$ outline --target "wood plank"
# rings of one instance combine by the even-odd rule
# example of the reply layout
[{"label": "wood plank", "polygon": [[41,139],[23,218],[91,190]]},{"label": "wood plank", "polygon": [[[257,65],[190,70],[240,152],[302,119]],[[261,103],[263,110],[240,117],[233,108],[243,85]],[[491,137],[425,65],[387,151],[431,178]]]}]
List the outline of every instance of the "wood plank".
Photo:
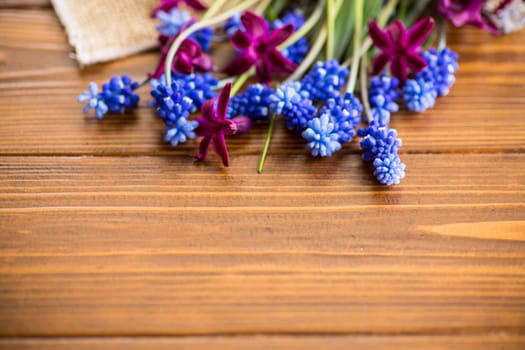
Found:
[{"label": "wood plank", "polygon": [[[154,67],[157,57],[156,53],[148,53],[79,71],[75,62],[68,57],[69,46],[52,11],[32,11],[2,10],[0,14],[0,31],[6,34],[0,40],[0,80],[0,154],[20,155],[83,154],[128,155],[189,155],[195,153],[198,142],[192,141],[175,149],[162,141],[163,124],[146,105],[150,98],[147,89],[141,91],[142,107],[131,115],[109,117],[100,123],[91,115],[83,116],[75,98],[91,80],[102,82],[112,75],[126,72],[139,79]],[[393,117],[392,127],[397,128],[404,143],[403,152],[511,152],[524,150],[525,128],[523,113],[525,102],[521,97],[525,94],[525,43],[517,33],[499,39],[472,29],[451,32],[450,45],[461,53],[460,66],[457,83],[448,97],[439,99],[435,108],[423,114],[400,112]],[[280,122],[271,149],[271,154],[306,154],[302,137],[288,132]],[[267,126],[259,125],[250,134],[234,138],[229,142],[233,154],[256,154],[260,152]],[[358,153],[358,146],[356,142],[344,148],[343,153]],[[35,31],[26,29],[33,23],[47,35],[35,35]],[[225,60],[228,53],[215,55]],[[19,142],[22,134],[25,142]],[[476,85],[483,89],[472,89]]]},{"label": "wood plank", "polygon": [[148,350],[152,349],[163,350],[225,350],[240,349],[263,350],[269,349],[296,350],[340,349],[367,350],[383,350],[395,348],[410,350],[445,350],[483,349],[490,350],[502,349],[509,350],[521,350],[525,345],[525,338],[521,336],[502,334],[495,335],[469,336],[405,336],[401,335],[393,336],[340,335],[324,336],[315,335],[307,336],[270,336],[266,335],[248,336],[221,336],[211,337],[207,336],[193,337],[132,337],[102,338],[69,338],[55,339],[51,338],[21,339],[0,339],[0,349],[11,350],[62,350],[66,349],[87,350],[97,350],[102,348],[106,350]]},{"label": "wood plank", "polygon": [[49,0],[0,0],[0,9],[5,8],[28,8],[34,7],[43,8],[47,8],[51,6],[51,4]]},{"label": "wood plank", "polygon": [[267,175],[255,175],[256,156],[241,156],[227,174],[212,162],[198,165],[198,173],[185,157],[0,157],[0,228],[0,309],[0,334],[4,336],[98,335],[247,334],[273,333],[460,334],[525,331],[525,255],[524,154],[427,155],[405,154],[411,173],[401,187],[387,189],[376,185],[357,155],[311,163],[301,156],[272,156]]}]

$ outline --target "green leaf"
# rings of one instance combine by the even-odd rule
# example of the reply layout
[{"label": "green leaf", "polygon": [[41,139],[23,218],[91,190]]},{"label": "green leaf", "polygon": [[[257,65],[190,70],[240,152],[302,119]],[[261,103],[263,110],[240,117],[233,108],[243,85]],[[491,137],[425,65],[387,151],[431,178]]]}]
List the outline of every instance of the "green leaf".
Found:
[{"label": "green leaf", "polygon": [[[334,57],[338,58],[339,60],[344,61],[346,57],[350,57],[352,49],[350,43],[354,28],[354,11],[353,0],[343,0],[343,3],[337,15],[335,27],[335,43],[336,48]],[[364,37],[368,31],[368,23],[372,18],[376,18],[381,10],[383,2],[383,0],[367,0],[365,3],[362,33]],[[346,49],[347,51],[345,56],[344,54]]]},{"label": "green leaf", "polygon": [[353,0],[342,0],[343,2],[336,16],[334,36],[335,48],[334,53],[334,57],[340,59],[343,54],[348,46],[353,33],[354,19],[354,11]]},{"label": "green leaf", "polygon": [[272,21],[276,20],[283,9],[288,6],[289,0],[274,0],[270,3],[272,4],[267,8],[266,13],[267,18],[271,21]]}]

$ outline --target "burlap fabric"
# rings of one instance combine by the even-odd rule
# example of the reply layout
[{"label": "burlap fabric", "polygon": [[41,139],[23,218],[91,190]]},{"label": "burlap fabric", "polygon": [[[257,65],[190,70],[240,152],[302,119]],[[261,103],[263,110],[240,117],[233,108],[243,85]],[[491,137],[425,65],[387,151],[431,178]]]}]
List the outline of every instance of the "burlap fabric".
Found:
[{"label": "burlap fabric", "polygon": [[159,0],[51,0],[57,14],[66,29],[70,44],[74,47],[79,64],[83,66],[115,59],[136,53],[156,46],[155,20],[149,17],[152,10],[157,4]]}]

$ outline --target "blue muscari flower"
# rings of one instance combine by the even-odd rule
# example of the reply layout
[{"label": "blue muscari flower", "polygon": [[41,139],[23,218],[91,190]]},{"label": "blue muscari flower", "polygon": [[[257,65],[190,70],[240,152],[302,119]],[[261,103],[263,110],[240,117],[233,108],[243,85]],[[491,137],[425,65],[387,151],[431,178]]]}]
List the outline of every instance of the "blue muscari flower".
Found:
[{"label": "blue muscari flower", "polygon": [[409,110],[418,112],[422,112],[429,108],[431,108],[434,106],[437,95],[433,82],[425,80],[421,78],[407,80],[403,88],[404,100]]},{"label": "blue muscari flower", "polygon": [[84,107],[82,112],[87,113],[89,109],[94,108],[98,119],[102,119],[107,112],[108,112],[108,108],[104,101],[101,97],[98,92],[98,87],[96,83],[90,81],[88,90],[83,92],[77,97],[77,101],[82,103],[87,101],[88,103]]},{"label": "blue muscari flower", "polygon": [[349,142],[355,135],[355,129],[361,120],[362,106],[358,99],[354,97],[351,93],[348,92],[343,95],[339,95],[335,98],[328,99],[324,107],[319,112],[320,115],[329,115],[334,124],[334,132],[338,134],[339,138],[339,142],[344,143]]},{"label": "blue muscari flower", "polygon": [[405,175],[405,165],[399,160],[398,151],[402,144],[401,140],[397,138],[397,130],[388,128],[388,126],[377,121],[373,120],[368,127],[359,129],[358,135],[363,137],[360,143],[360,147],[364,150],[363,159],[368,162],[373,162],[375,169],[374,174],[379,182],[386,185],[398,184]]},{"label": "blue muscari flower", "polygon": [[293,109],[294,105],[305,99],[309,97],[308,93],[302,89],[301,83],[297,82],[291,82],[280,85],[274,93],[270,97],[270,106],[274,113],[279,114],[283,114]]},{"label": "blue muscari flower", "polygon": [[219,80],[210,73],[208,72],[203,74],[195,73],[187,75],[172,72],[173,80],[179,83],[186,96],[190,98],[193,102],[194,108],[192,108],[192,112],[193,112],[201,108],[202,104],[207,100],[217,96],[215,89],[218,85]]},{"label": "blue muscari flower", "polygon": [[373,120],[368,127],[359,129],[357,133],[361,138],[360,145],[361,149],[364,150],[363,159],[368,162],[371,162],[379,156],[383,158],[385,154],[397,154],[398,149],[402,146],[402,140],[397,138],[397,132],[395,129],[391,129],[386,125]]},{"label": "blue muscari flower", "polygon": [[401,179],[405,177],[405,164],[401,162],[401,161],[398,155],[394,153],[389,153],[376,158],[373,163],[375,169],[374,174],[380,183],[388,186],[393,185],[399,184]]},{"label": "blue muscari flower", "polygon": [[349,72],[346,68],[343,67],[334,59],[328,61],[316,63],[307,75],[301,80],[302,88],[303,90],[308,92],[311,98],[314,102],[325,101],[330,98],[334,98],[340,94],[340,90],[344,85]]},{"label": "blue muscari flower", "polygon": [[304,36],[289,46],[281,50],[281,53],[287,58],[293,62],[297,64],[301,63],[308,52],[310,48],[307,40]]},{"label": "blue muscari flower", "polygon": [[330,157],[335,152],[341,149],[341,144],[339,141],[339,136],[335,130],[335,124],[329,114],[325,113],[311,120],[307,123],[308,128],[302,132],[302,136],[307,142],[307,146],[311,151],[312,156]]},{"label": "blue muscari flower", "polygon": [[382,74],[371,79],[369,91],[369,100],[371,108],[372,118],[381,122],[381,123],[388,124],[390,120],[390,113],[396,112],[400,109],[396,101],[396,100],[400,98],[400,93],[398,88],[399,82],[397,78]]},{"label": "blue muscari flower", "polygon": [[210,49],[210,43],[214,36],[214,31],[211,27],[207,27],[202,29],[201,29],[190,35],[190,38],[194,39],[201,47],[203,51],[208,52]]},{"label": "blue muscari flower", "polygon": [[155,28],[163,35],[170,36],[176,36],[183,25],[187,23],[191,18],[189,13],[185,11],[178,10],[177,8],[173,8],[169,13],[162,11],[157,12],[156,17],[163,22]]},{"label": "blue muscari flower", "polygon": [[[304,36],[289,46],[281,50],[282,54],[296,64],[300,64],[308,52],[309,50],[309,45],[307,40]],[[275,20],[272,24],[272,28],[276,29],[280,28],[288,24],[294,24],[294,32],[301,28],[304,24],[305,20],[303,15],[301,11],[297,9],[293,10],[288,12],[280,19]]]},{"label": "blue muscari flower", "polygon": [[254,84],[248,86],[245,92],[233,96],[230,100],[227,111],[227,119],[242,115],[247,116],[253,119],[267,119],[270,115],[270,105],[271,101],[270,97],[275,91],[263,84]]},{"label": "blue muscari flower", "polygon": [[241,22],[240,17],[240,13],[236,13],[228,19],[225,23],[223,28],[229,38],[230,37],[238,30],[244,30],[244,27]]},{"label": "blue muscari flower", "polygon": [[308,96],[308,93],[301,88],[301,84],[298,82],[294,82],[290,83],[285,83],[278,87],[274,94],[270,95],[270,107],[274,113],[279,114],[284,116],[288,129],[300,132],[306,128],[308,121],[314,118],[316,110]]},{"label": "blue muscari flower", "polygon": [[132,93],[141,85],[137,82],[133,82],[131,78],[126,75],[122,75],[121,77],[115,76],[111,78],[109,82],[103,84],[100,96],[111,111],[118,113],[124,113],[125,110],[133,109],[138,105],[139,99],[139,95]]},{"label": "blue muscari flower", "polygon": [[190,121],[183,117],[180,117],[173,125],[165,130],[164,138],[166,142],[170,142],[173,146],[177,146],[180,143],[185,143],[187,139],[192,139],[196,137],[194,130],[198,127],[199,123],[196,120]]},{"label": "blue muscari flower", "polygon": [[303,13],[302,15],[302,11],[296,8],[296,9],[286,12],[281,19],[278,19],[273,22],[272,25],[273,28],[276,29],[280,28],[288,24],[292,24],[294,25],[294,29],[297,30],[303,26],[305,22],[305,19]]},{"label": "blue muscari flower", "polygon": [[457,61],[458,57],[457,53],[453,52],[449,48],[445,48],[440,51],[438,51],[433,48],[423,53],[422,57],[424,58],[427,63],[427,68],[422,72],[417,74],[416,77],[428,81],[432,82],[436,91],[439,96],[443,96],[447,95],[451,87],[455,81],[455,74],[458,69],[458,65]]},{"label": "blue muscari flower", "polygon": [[[188,74],[188,75],[172,72],[172,81],[177,82],[184,95],[189,98],[192,102],[191,112],[194,112],[199,109],[206,100],[213,98],[217,96],[215,89],[218,85],[218,80],[212,74],[207,72],[202,74],[198,73]],[[165,75],[163,75],[158,79],[151,79],[150,83],[153,89],[160,85],[160,84],[165,85]]]},{"label": "blue muscari flower", "polygon": [[171,85],[167,86],[164,84],[159,84],[154,87],[151,93],[155,100],[155,104],[157,108],[157,113],[163,120],[166,126],[170,127],[177,124],[178,120],[181,118],[187,119],[194,105],[191,99],[187,97],[179,82],[173,81]]},{"label": "blue muscari flower", "polygon": [[89,85],[89,89],[77,97],[78,102],[88,102],[83,109],[84,113],[88,112],[90,108],[94,108],[98,119],[102,119],[108,111],[119,113],[123,113],[127,110],[134,109],[138,104],[140,96],[132,92],[139,87],[139,82],[133,82],[129,76],[124,75],[120,77],[116,76],[112,77],[109,82],[102,84],[102,92],[98,92],[98,88],[96,83],[92,82]]}]

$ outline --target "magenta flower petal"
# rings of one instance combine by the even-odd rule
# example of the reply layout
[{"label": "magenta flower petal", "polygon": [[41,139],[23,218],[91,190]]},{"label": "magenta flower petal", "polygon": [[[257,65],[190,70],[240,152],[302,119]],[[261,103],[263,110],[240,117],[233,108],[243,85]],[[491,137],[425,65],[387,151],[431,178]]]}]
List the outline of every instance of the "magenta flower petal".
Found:
[{"label": "magenta flower petal", "polygon": [[274,70],[279,73],[290,73],[294,71],[297,67],[297,65],[286,58],[281,52],[277,51],[272,51],[267,54],[268,60]]},{"label": "magenta flower petal", "polygon": [[430,17],[426,17],[414,24],[407,33],[407,41],[418,47],[421,46],[426,38],[430,33],[434,25],[434,20]]},{"label": "magenta flower petal", "polygon": [[[199,153],[194,157],[199,160],[204,160],[206,157],[208,153],[209,146],[212,140],[212,136],[210,135],[206,136],[201,140],[201,141],[199,145]],[[200,127],[200,123],[199,121],[199,125]]]},{"label": "magenta flower petal", "polygon": [[411,71],[415,73],[418,73],[424,69],[427,65],[426,61],[425,61],[421,55],[415,54],[410,54],[405,56],[406,62],[406,64]]},{"label": "magenta flower petal", "polygon": [[151,17],[155,17],[158,12],[160,11],[169,12],[171,9],[179,7],[179,3],[185,3],[190,7],[196,10],[197,10],[201,11],[206,9],[207,7],[199,0],[161,0],[159,5],[152,11]]},{"label": "magenta flower petal", "polygon": [[192,63],[195,69],[201,72],[205,72],[210,71],[214,69],[214,66],[213,61],[211,56],[205,53],[201,53],[203,54],[198,57],[193,59]]},{"label": "magenta flower petal", "polygon": [[226,113],[229,101],[231,89],[231,83],[227,83],[221,92],[219,97],[206,101],[203,105],[201,110],[202,116],[197,118],[199,125],[196,130],[196,134],[203,137],[199,146],[199,153],[194,157],[202,161],[207,156],[210,143],[216,154],[220,156],[224,166],[229,166],[229,156],[225,140],[225,136],[230,135],[235,135],[236,133],[248,130],[249,126],[244,119],[235,120],[237,119],[227,120]]},{"label": "magenta flower petal", "polygon": [[402,22],[397,19],[384,30],[380,29],[375,21],[371,21],[369,25],[369,32],[375,46],[381,50],[381,53],[374,58],[372,71],[374,75],[380,73],[390,61],[390,70],[393,76],[399,79],[403,85],[406,80],[410,69],[413,73],[421,71],[426,66],[426,62],[419,57],[416,57],[422,50],[421,46],[433,27],[434,21],[430,18],[423,18],[416,23],[412,28],[407,31]]},{"label": "magenta flower petal", "polygon": [[[202,60],[203,54],[201,47],[198,43],[191,39],[185,39],[177,51],[173,64],[173,68],[178,72],[184,74],[190,74],[194,72],[194,68],[212,68],[213,64]],[[204,67],[203,63],[207,63],[208,67]]]},{"label": "magenta flower petal", "polygon": [[223,88],[219,97],[218,100],[216,112],[218,117],[222,119],[219,120],[226,120],[226,115],[228,104],[230,97],[231,89],[232,85],[230,84],[226,84],[224,88]]},{"label": "magenta flower petal", "polygon": [[192,62],[192,58],[185,53],[183,52],[179,52],[176,56],[173,63],[173,67],[178,73],[185,74],[189,74],[193,73],[194,69]]},{"label": "magenta flower petal", "polygon": [[[474,25],[481,29],[485,29],[495,34],[499,34],[497,27],[488,19],[483,16],[482,11],[485,0],[439,0],[438,8],[439,12],[445,16],[454,26],[459,27],[468,24]],[[505,6],[507,1],[504,1],[500,6]]]},{"label": "magenta flower petal", "polygon": [[267,83],[271,82],[272,78],[271,73],[271,69],[270,65],[267,61],[263,60],[264,61],[259,61],[256,65],[256,75],[258,79],[259,82],[263,83]]},{"label": "magenta flower petal", "polygon": [[186,0],[187,5],[191,7],[196,10],[202,11],[207,9],[207,6],[202,3],[201,1],[197,0]]},{"label": "magenta flower petal", "polygon": [[272,46],[277,46],[283,43],[293,34],[294,30],[294,26],[293,24],[289,24],[273,31],[268,38],[266,44]]},{"label": "magenta flower petal", "polygon": [[254,64],[256,68],[256,74],[259,82],[267,83],[271,81],[273,71],[278,72],[285,72],[289,73],[296,69],[296,65],[285,57],[280,53],[277,46],[284,42],[289,38],[293,31],[293,25],[290,24],[275,30],[269,34],[267,22],[261,17],[249,11],[241,16],[241,20],[245,30],[238,30],[232,37],[232,42],[236,49],[241,53],[223,69],[231,75],[237,75],[247,72]]},{"label": "magenta flower petal", "polygon": [[234,47],[240,51],[246,49],[251,46],[251,38],[244,32],[240,30],[238,30],[231,36],[231,41]]},{"label": "magenta flower petal", "polygon": [[373,69],[371,74],[374,75],[378,75],[385,67],[388,63],[391,57],[387,54],[382,53],[378,55],[373,59]]},{"label": "magenta flower petal", "polygon": [[400,57],[396,57],[392,62],[391,60],[391,71],[392,75],[398,78],[401,82],[405,82],[407,80],[407,76],[406,63],[404,62],[404,58],[405,57],[401,56]]},{"label": "magenta flower petal", "polygon": [[243,54],[240,55],[236,57],[235,57],[233,61],[228,64],[228,66],[224,68],[224,71],[231,75],[239,75],[249,70],[252,65],[256,62],[255,58],[251,56]]},{"label": "magenta flower petal", "polygon": [[369,24],[369,34],[372,39],[375,46],[380,49],[386,49],[390,48],[391,44],[391,40],[389,34],[380,28],[375,20],[372,20]]},{"label": "magenta flower petal", "polygon": [[262,36],[266,36],[268,32],[268,26],[265,20],[260,16],[250,11],[246,11],[241,17],[241,22],[246,29],[248,33],[252,34],[252,36],[257,37]]},{"label": "magenta flower petal", "polygon": [[395,42],[399,45],[406,45],[406,32],[404,24],[399,20],[395,20],[388,26],[387,30],[390,36],[391,41]]},{"label": "magenta flower petal", "polygon": [[230,162],[229,159],[229,155],[226,144],[225,140],[224,135],[217,135],[212,138],[212,146],[215,153],[221,157],[224,166],[229,166]]}]

